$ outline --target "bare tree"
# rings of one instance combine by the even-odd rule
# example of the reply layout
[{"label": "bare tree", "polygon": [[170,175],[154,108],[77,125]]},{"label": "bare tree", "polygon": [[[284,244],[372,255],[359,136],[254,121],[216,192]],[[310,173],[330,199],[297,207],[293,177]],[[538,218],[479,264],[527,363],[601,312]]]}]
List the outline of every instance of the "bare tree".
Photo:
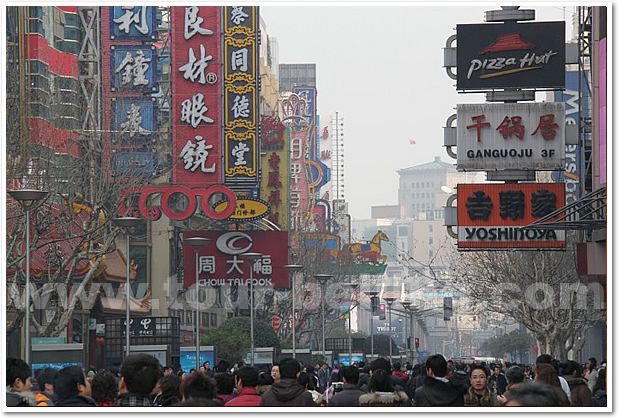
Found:
[{"label": "bare tree", "polygon": [[572,357],[577,358],[583,342],[582,335],[587,330],[605,317],[604,291],[600,285],[591,283],[587,285],[581,282],[576,272],[574,248],[571,244],[566,251],[499,251],[461,252],[454,255],[451,285],[472,299],[482,311],[506,315],[525,325],[536,337],[540,352],[550,354],[556,358],[566,360],[569,351],[573,350]]}]

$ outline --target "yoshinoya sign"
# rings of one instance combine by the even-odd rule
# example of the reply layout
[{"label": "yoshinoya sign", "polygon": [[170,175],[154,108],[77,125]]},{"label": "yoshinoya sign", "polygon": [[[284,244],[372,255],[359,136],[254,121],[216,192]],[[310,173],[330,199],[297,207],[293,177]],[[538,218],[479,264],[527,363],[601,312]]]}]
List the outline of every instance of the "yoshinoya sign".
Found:
[{"label": "yoshinoya sign", "polygon": [[458,184],[457,189],[458,227],[458,248],[483,250],[494,249],[519,248],[523,249],[527,248],[566,249],[565,230],[521,228],[564,206],[565,198],[564,183],[521,183],[519,184]]},{"label": "yoshinoya sign", "polygon": [[[288,233],[277,231],[185,231],[184,238],[197,237],[208,238],[212,241],[200,251],[198,257],[200,287],[223,287],[236,286],[245,288],[250,286],[250,279],[253,279],[253,286],[258,287],[290,288],[289,273],[282,267],[287,264],[288,248]],[[184,249],[184,282],[186,287],[194,286],[196,275],[196,263],[193,249],[186,243]],[[243,259],[242,254],[252,252],[262,253],[262,257],[253,262]]]},{"label": "yoshinoya sign", "polygon": [[498,88],[564,88],[565,82],[565,22],[546,22],[495,24],[457,24],[457,90],[482,90]]},{"label": "yoshinoya sign", "polygon": [[548,170],[563,169],[565,161],[565,112],[563,103],[510,103],[506,104],[457,104],[457,169],[464,171],[503,170]]}]

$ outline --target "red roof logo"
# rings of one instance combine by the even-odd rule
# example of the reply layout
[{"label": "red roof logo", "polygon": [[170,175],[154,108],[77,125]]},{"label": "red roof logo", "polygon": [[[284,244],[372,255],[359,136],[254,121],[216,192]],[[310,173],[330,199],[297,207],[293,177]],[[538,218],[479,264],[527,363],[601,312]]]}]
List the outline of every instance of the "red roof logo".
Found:
[{"label": "red roof logo", "polygon": [[522,39],[520,33],[503,34],[494,42],[480,51],[479,50],[479,55],[491,52],[507,51],[512,50],[533,49],[535,45]]}]

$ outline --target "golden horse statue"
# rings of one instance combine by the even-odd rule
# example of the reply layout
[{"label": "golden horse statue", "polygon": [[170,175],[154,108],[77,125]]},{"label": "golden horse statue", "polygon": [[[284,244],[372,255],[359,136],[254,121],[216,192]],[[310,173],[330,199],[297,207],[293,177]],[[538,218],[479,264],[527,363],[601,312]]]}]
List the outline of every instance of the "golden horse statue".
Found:
[{"label": "golden horse statue", "polygon": [[384,265],[388,257],[381,255],[381,241],[389,242],[389,239],[385,233],[379,230],[374,236],[370,242],[366,244],[360,243],[347,244],[343,249],[344,253],[353,260],[357,260],[361,262],[369,262]]}]

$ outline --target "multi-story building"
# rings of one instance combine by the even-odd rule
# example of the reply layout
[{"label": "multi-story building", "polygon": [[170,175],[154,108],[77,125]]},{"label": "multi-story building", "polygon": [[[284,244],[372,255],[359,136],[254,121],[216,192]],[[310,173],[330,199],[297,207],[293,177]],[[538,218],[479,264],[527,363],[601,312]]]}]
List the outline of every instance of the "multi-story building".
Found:
[{"label": "multi-story building", "polygon": [[281,93],[289,92],[293,92],[294,87],[305,86],[311,86],[316,87],[317,79],[316,63],[281,63],[279,66],[279,84]]}]

